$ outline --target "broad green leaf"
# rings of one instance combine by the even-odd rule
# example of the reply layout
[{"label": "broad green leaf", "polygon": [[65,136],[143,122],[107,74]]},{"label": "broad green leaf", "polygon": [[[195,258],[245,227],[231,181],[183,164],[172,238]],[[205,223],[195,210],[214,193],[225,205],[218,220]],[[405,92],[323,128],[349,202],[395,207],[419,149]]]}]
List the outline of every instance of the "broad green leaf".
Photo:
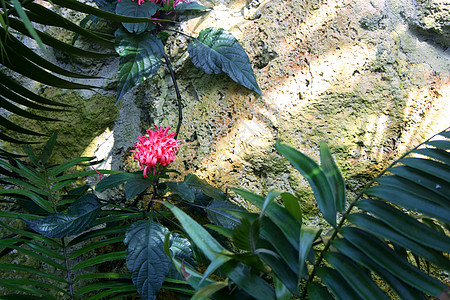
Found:
[{"label": "broad green leaf", "polygon": [[418,169],[405,166],[398,166],[389,169],[389,173],[390,172],[396,175],[414,182],[416,185],[420,185],[444,197],[448,197],[450,194],[450,185],[446,181],[434,176],[428,174]]},{"label": "broad green leaf", "polygon": [[306,266],[306,260],[310,251],[312,251],[312,245],[313,243],[320,234],[321,230],[317,228],[303,226],[301,229],[300,235],[299,254],[299,270],[298,274],[303,274],[305,266]]},{"label": "broad green leaf", "polygon": [[379,186],[374,186],[366,190],[366,194],[378,197],[400,206],[426,215],[437,219],[446,223],[450,224],[450,215],[446,206],[437,204],[430,201],[426,198],[409,191],[396,186],[378,185]]},{"label": "broad green leaf", "polygon": [[124,29],[120,28],[116,32],[116,52],[120,55],[118,79],[118,92],[117,101],[121,99],[125,93],[145,80],[149,78],[158,71],[162,63],[162,59],[164,52],[164,47],[162,43],[154,34],[147,32],[137,35],[129,35]]},{"label": "broad green leaf", "polygon": [[233,254],[226,250],[222,251],[224,252],[218,254],[214,260],[209,264],[203,275],[201,280],[196,288],[199,289],[202,284],[205,280],[207,278],[211,275],[220,267],[224,264],[232,259],[232,258],[230,254]]},{"label": "broad green leaf", "polygon": [[320,210],[326,221],[335,228],[336,225],[336,207],[332,189],[324,172],[320,166],[307,156],[293,148],[283,144],[277,141],[276,148],[284,157],[288,159],[293,166],[307,179],[312,189]]},{"label": "broad green leaf", "polygon": [[133,173],[120,172],[120,173],[110,175],[106,177],[105,177],[98,182],[95,187],[95,190],[100,193],[108,189],[115,187],[120,184],[121,184],[134,177],[136,175]]},{"label": "broad green leaf", "polygon": [[225,281],[221,282],[215,282],[203,287],[196,292],[191,298],[191,300],[205,300],[210,299],[210,296],[222,289],[228,286],[228,277]]},{"label": "broad green leaf", "polygon": [[302,221],[302,213],[299,201],[295,196],[290,193],[284,192],[285,193],[281,193],[281,199],[283,200],[284,206],[301,224]]},{"label": "broad green leaf", "polygon": [[124,242],[127,246],[127,268],[131,271],[133,284],[135,285],[138,292],[143,299],[153,299],[159,291],[169,270],[169,266],[170,260],[164,251],[163,245],[165,237],[169,230],[161,225],[148,220],[142,220],[132,224],[126,234]]},{"label": "broad green leaf", "polygon": [[434,192],[434,190],[430,190],[419,185],[418,185],[411,181],[395,175],[388,176],[384,176],[376,180],[382,185],[385,186],[390,186],[403,191],[414,194],[416,197],[420,197],[436,204],[444,207],[448,210],[450,210],[450,195],[442,197],[440,194]]},{"label": "broad green leaf", "polygon": [[206,181],[197,177],[195,174],[188,174],[184,179],[184,181],[187,185],[196,189],[200,191],[207,196],[213,199],[223,200],[227,200],[227,196],[219,189],[211,185]]},{"label": "broad green leaf", "polygon": [[224,72],[232,79],[236,82],[256,92],[261,95],[261,91],[259,87],[252,69],[250,61],[245,51],[234,36],[225,30],[210,27],[201,31],[197,39],[194,39],[188,46],[188,51],[194,65],[209,74],[218,74]]},{"label": "broad green leaf", "polygon": [[[339,272],[334,269],[327,267],[317,267],[317,273],[319,277],[332,292],[334,296],[335,296],[337,300],[357,300],[362,299],[355,291],[347,282],[341,275]],[[309,295],[311,299],[316,299],[310,295]],[[308,286],[308,294],[309,292],[309,288],[311,282]]]},{"label": "broad green leaf", "polygon": [[[299,242],[301,223],[290,213],[283,207],[276,202],[272,202],[272,203],[267,209],[266,215],[274,222],[289,241],[297,250]],[[253,193],[243,190],[233,188],[232,190],[236,193],[241,196],[246,200],[253,204],[257,207],[261,209],[264,203],[265,199],[262,197]]]},{"label": "broad green leaf", "polygon": [[[422,149],[416,149],[411,152],[423,155],[439,160],[447,165],[450,165],[450,154],[446,150],[438,149],[420,148]],[[443,142],[445,141],[441,141],[439,142]]]},{"label": "broad green leaf", "polygon": [[79,234],[90,227],[98,216],[101,207],[95,195],[91,194],[86,195],[81,197],[70,206],[67,213],[55,213],[44,218],[40,219],[34,219],[30,220],[26,219],[22,219],[35,231],[47,237],[54,238],[60,238]]},{"label": "broad green leaf", "polygon": [[[123,0],[118,2],[116,8],[116,14],[131,17],[147,18],[150,19],[157,11],[158,7],[155,3],[151,1],[147,1],[140,3],[137,1],[127,0]],[[128,32],[138,34],[142,33],[146,30],[150,23],[121,23]]]},{"label": "broad green leaf", "polygon": [[[350,243],[344,239],[337,239],[332,242],[333,246],[348,257],[350,257],[355,261],[366,268],[371,270],[379,275],[397,294],[401,299],[421,300],[425,299],[424,295],[417,290],[404,283],[398,279],[388,271],[381,267],[368,257],[356,248]],[[342,299],[348,299],[348,296],[346,296]]]},{"label": "broad green leaf", "polygon": [[[170,256],[176,259],[185,262],[183,263],[192,267],[196,267],[198,262],[193,258],[194,254],[193,251],[192,246],[189,240],[180,234],[176,233],[172,233],[170,236],[170,245],[169,250],[171,255]],[[168,273],[166,277],[166,282],[168,278],[175,279],[183,279],[183,278],[176,268],[174,264],[170,264]]]},{"label": "broad green leaf", "polygon": [[445,180],[447,183],[450,182],[450,167],[441,163],[436,161],[419,158],[411,157],[406,157],[398,161],[410,167],[418,169],[429,174]]},{"label": "broad green leaf", "polygon": [[[223,272],[242,289],[250,293],[257,299],[274,299],[275,295],[272,287],[259,277],[254,274],[245,266],[242,263],[234,261],[230,261],[221,267],[221,271]],[[203,227],[182,211],[169,203],[165,203],[179,221],[184,229],[190,237],[194,244],[207,256],[210,261],[213,261],[219,253],[221,253],[224,249]]]},{"label": "broad green leaf", "polygon": [[213,223],[224,227],[230,230],[240,223],[239,219],[231,214],[224,210],[232,210],[245,211],[245,209],[227,200],[225,201],[213,199],[205,208],[209,220]]},{"label": "broad green leaf", "polygon": [[340,230],[346,240],[347,240],[359,249],[378,264],[406,283],[419,290],[432,296],[436,296],[441,292],[446,289],[445,285],[437,280],[427,275],[403,259],[387,245],[371,235],[359,229],[346,227]]},{"label": "broad green leaf", "polygon": [[144,178],[142,174],[135,174],[135,176],[127,181],[126,186],[125,184],[126,198],[127,201],[133,198],[137,195],[143,192],[153,184],[153,181],[148,178]]},{"label": "broad green leaf", "polygon": [[[388,298],[375,283],[374,283],[369,275],[348,257],[339,253],[333,252],[327,252],[324,257],[339,273],[352,288],[364,299],[388,299]],[[328,273],[332,271],[328,271]]]},{"label": "broad green leaf", "polygon": [[246,218],[242,218],[240,224],[235,227],[232,239],[234,246],[235,246],[242,250],[252,252],[250,253],[255,254],[256,246],[259,239],[261,222],[259,218],[252,221]]},{"label": "broad green leaf", "polygon": [[320,284],[316,282],[310,282],[307,287],[307,293],[309,297],[309,299],[326,300],[332,300],[335,299],[331,296],[326,288]]},{"label": "broad green leaf", "polygon": [[357,213],[349,215],[347,219],[352,223],[370,233],[371,233],[380,238],[389,240],[398,245],[406,249],[408,249],[417,255],[419,255],[428,261],[445,270],[450,271],[450,261],[437,251],[423,246],[409,239],[388,226],[384,223],[368,215]]},{"label": "broad green leaf", "polygon": [[193,1],[191,2],[181,2],[176,6],[174,10],[177,11],[206,11],[210,10],[210,9],[198,3],[198,2]]},{"label": "broad green leaf", "polygon": [[265,212],[268,207],[275,199],[277,197],[281,194],[280,192],[273,190],[267,194],[267,195],[261,209],[260,216],[260,217],[264,215]]},{"label": "broad green leaf", "polygon": [[277,300],[290,300],[292,295],[290,292],[283,283],[277,276],[273,276],[274,282],[275,291],[276,297]]},{"label": "broad green leaf", "polygon": [[450,253],[450,238],[447,236],[431,228],[412,217],[404,213],[390,205],[381,201],[373,200],[360,200],[356,205],[356,206],[373,214],[400,233],[418,243],[434,249],[448,253]]},{"label": "broad green leaf", "polygon": [[346,199],[345,190],[345,182],[343,177],[340,171],[331,155],[330,151],[327,144],[324,142],[320,144],[320,154],[321,168],[323,169],[324,173],[328,180],[334,196],[336,205],[336,208],[339,212],[343,212],[345,209],[345,203]]}]

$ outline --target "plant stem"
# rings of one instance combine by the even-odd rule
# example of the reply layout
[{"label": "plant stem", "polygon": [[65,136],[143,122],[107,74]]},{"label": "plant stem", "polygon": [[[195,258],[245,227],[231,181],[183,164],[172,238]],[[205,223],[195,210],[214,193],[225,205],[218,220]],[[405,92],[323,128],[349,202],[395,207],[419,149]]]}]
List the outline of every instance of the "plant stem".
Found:
[{"label": "plant stem", "polygon": [[326,252],[344,224],[349,214],[356,204],[364,194],[367,189],[379,178],[389,171],[389,169],[399,162],[403,158],[410,154],[414,150],[418,148],[438,135],[443,132],[449,129],[450,127],[445,130],[439,133],[434,135],[424,142],[418,145],[412,149],[401,156],[393,162],[366,185],[357,195],[343,214],[342,218],[336,227],[334,228],[335,230],[330,238],[325,245],[323,250],[321,251],[317,260],[313,267],[313,269],[308,277],[301,295],[300,299],[304,299],[306,297],[307,289],[308,284],[312,281],[315,275],[317,267],[320,265],[324,257],[325,252]]},{"label": "plant stem", "polygon": [[64,238],[61,238],[65,263],[65,265],[67,273],[67,280],[69,285],[69,289],[70,299],[72,300],[74,299],[73,284],[72,273],[70,269],[68,256],[67,255],[66,247],[65,243]]},{"label": "plant stem", "polygon": [[182,116],[182,109],[181,96],[177,83],[174,71],[173,70],[172,66],[166,54],[165,52],[163,55],[167,66],[170,72],[171,77],[173,82],[177,98],[178,104],[178,123],[176,131],[176,135],[173,137],[176,139],[179,133],[183,117]]}]

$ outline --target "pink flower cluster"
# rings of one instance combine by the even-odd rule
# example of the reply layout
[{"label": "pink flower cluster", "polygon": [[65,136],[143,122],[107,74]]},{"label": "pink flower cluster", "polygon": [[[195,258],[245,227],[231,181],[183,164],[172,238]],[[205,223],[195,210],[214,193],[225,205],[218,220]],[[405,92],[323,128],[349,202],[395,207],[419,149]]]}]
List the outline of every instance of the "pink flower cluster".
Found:
[{"label": "pink flower cluster", "polygon": [[158,128],[155,124],[156,131],[151,130],[147,130],[148,138],[145,136],[139,136],[135,144],[136,149],[130,151],[135,153],[134,158],[138,160],[139,166],[143,172],[144,177],[147,177],[147,172],[151,169],[155,175],[157,168],[166,166],[176,159],[176,155],[178,150],[180,141],[174,139],[176,132],[168,133],[170,127],[165,128],[161,127]]},{"label": "pink flower cluster", "polygon": [[[148,0],[157,4],[165,5],[169,5],[169,4],[171,0]],[[187,2],[184,0],[173,0],[173,8],[175,8],[178,4],[180,2]],[[140,5],[146,1],[144,0],[138,0],[138,4]],[[118,0],[119,3],[122,0]],[[131,0],[133,1],[135,0]]]}]

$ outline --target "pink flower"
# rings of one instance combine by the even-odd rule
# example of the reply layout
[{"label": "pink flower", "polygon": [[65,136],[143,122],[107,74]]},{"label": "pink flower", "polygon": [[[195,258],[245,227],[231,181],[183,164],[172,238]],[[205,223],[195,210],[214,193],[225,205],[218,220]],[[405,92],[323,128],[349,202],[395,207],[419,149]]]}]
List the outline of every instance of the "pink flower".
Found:
[{"label": "pink flower", "polygon": [[158,128],[155,124],[156,131],[151,130],[147,130],[148,138],[145,136],[139,136],[135,144],[136,149],[130,151],[135,153],[134,158],[138,160],[139,166],[143,172],[144,177],[147,177],[147,172],[152,169],[155,175],[157,167],[164,167],[176,159],[176,155],[178,150],[180,141],[173,138],[176,134],[175,132],[169,133],[170,127],[164,128],[162,127]]}]

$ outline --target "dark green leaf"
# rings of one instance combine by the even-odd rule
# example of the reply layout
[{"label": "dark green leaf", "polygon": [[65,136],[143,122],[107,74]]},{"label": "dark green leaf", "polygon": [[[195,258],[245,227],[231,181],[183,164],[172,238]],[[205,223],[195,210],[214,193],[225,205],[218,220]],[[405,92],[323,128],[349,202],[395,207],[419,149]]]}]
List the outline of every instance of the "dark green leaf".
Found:
[{"label": "dark green leaf", "polygon": [[234,36],[223,29],[212,28],[208,28],[201,31],[198,38],[192,41],[188,46],[188,50],[189,54],[192,58],[194,65],[209,74],[218,74],[224,72],[232,79],[236,82],[256,92],[261,95],[261,91],[259,87],[254,74],[248,57],[245,51]]},{"label": "dark green leaf", "polygon": [[[334,269],[327,267],[320,267],[317,269],[317,273],[320,278],[331,291],[337,300],[358,300],[362,298],[355,291],[347,282],[341,275],[339,272]],[[308,294],[309,292],[309,284],[308,286]],[[310,294],[311,299],[313,299]]]},{"label": "dark green leaf", "polygon": [[10,195],[16,197],[16,195],[24,196],[28,198],[40,207],[46,211],[50,213],[53,213],[54,211],[49,202],[38,195],[37,194],[27,190],[17,189],[9,189],[5,190],[0,190],[0,195]]},{"label": "dark green leaf", "polygon": [[79,243],[99,236],[102,237],[108,235],[117,234],[121,234],[125,232],[128,228],[128,226],[116,226],[112,227],[107,227],[90,231],[82,234],[73,239],[69,242],[67,246],[70,247],[79,244]]},{"label": "dark green leaf", "polygon": [[380,186],[374,186],[365,191],[368,195],[375,196],[388,201],[392,203],[414,211],[422,213],[428,216],[434,217],[446,223],[450,224],[450,215],[448,212],[448,206],[444,205],[437,204],[430,201],[426,198],[409,191],[396,186],[378,185]]},{"label": "dark green leaf", "polygon": [[230,229],[234,228],[240,222],[238,218],[223,209],[230,210],[245,211],[245,209],[229,201],[225,201],[214,199],[205,208],[209,220],[213,223],[224,227]]},{"label": "dark green leaf", "polygon": [[[388,299],[388,298],[375,283],[374,283],[369,275],[348,257],[339,253],[331,252],[327,252],[324,257],[339,273],[352,288],[364,299]],[[332,271],[327,270],[329,275]]]},{"label": "dark green leaf", "polygon": [[305,271],[303,270],[306,265],[306,260],[310,251],[313,251],[312,246],[313,242],[317,239],[318,235],[320,235],[321,230],[316,228],[303,226],[301,229],[300,237],[299,252],[299,270],[298,274],[301,274]]},{"label": "dark green leaf", "polygon": [[98,182],[95,187],[95,190],[100,193],[106,190],[117,186],[134,177],[136,175],[133,173],[120,172],[120,173],[110,175],[106,177],[105,177]]},{"label": "dark green leaf", "polygon": [[310,299],[325,300],[332,300],[335,299],[331,296],[326,288],[320,284],[316,282],[311,282],[307,287],[307,292]]},{"label": "dark green leaf", "polygon": [[121,99],[125,93],[135,86],[154,75],[160,67],[162,63],[161,59],[164,53],[164,47],[162,43],[154,34],[146,32],[139,35],[130,35],[123,29],[119,28],[116,32],[116,50],[120,57],[118,78],[119,76],[117,101]]},{"label": "dark green leaf", "polygon": [[196,292],[191,298],[191,300],[203,300],[210,299],[210,296],[222,289],[228,286],[228,277],[225,281],[221,282],[215,282],[203,287]]},{"label": "dark green leaf", "polygon": [[240,224],[234,228],[234,231],[232,239],[235,246],[242,250],[249,251],[254,254],[256,249],[256,245],[258,241],[260,232],[260,219],[255,219],[252,221],[246,218],[242,218]]},{"label": "dark green leaf", "polygon": [[398,166],[389,169],[390,172],[398,176],[405,178],[434,192],[439,194],[444,197],[448,197],[450,194],[450,185],[445,181],[440,178],[430,175],[417,169],[405,166]]},{"label": "dark green leaf", "polygon": [[91,194],[86,195],[81,197],[70,206],[67,214],[61,213],[56,213],[41,219],[33,219],[31,220],[23,219],[33,230],[47,237],[54,238],[60,238],[78,234],[89,228],[95,220],[100,211],[100,206],[95,195]]},{"label": "dark green leaf", "polygon": [[207,196],[213,199],[223,200],[227,199],[226,195],[220,190],[217,188],[211,185],[206,181],[199,178],[195,175],[193,174],[189,174],[185,177],[184,181],[187,185],[196,189],[200,191]]},{"label": "dark green leaf", "polygon": [[330,151],[327,144],[323,142],[320,146],[320,154],[321,168],[323,169],[324,173],[328,180],[334,196],[336,205],[336,209],[340,212],[343,212],[345,209],[345,203],[346,199],[345,190],[345,182],[343,177],[340,171],[331,155]]},{"label": "dark green leaf", "polygon": [[37,115],[21,108],[15,104],[11,103],[4,98],[0,96],[0,107],[1,107],[6,110],[23,117],[30,119],[44,121],[59,121],[59,120],[42,116],[41,115]]},{"label": "dark green leaf", "polygon": [[206,11],[210,10],[210,9],[194,1],[190,2],[181,2],[176,6],[174,10],[177,11],[184,11],[182,10],[191,11]]},{"label": "dark green leaf", "polygon": [[297,150],[286,145],[284,145],[277,141],[276,148],[283,156],[287,158],[290,162],[308,181],[313,191],[320,210],[327,222],[334,227],[336,224],[336,208],[332,189],[326,176],[322,169],[310,158]]},{"label": "dark green leaf", "polygon": [[127,181],[127,182],[125,186],[126,194],[126,199],[127,201],[133,198],[137,195],[143,192],[153,184],[153,181],[148,178],[144,178],[142,174],[134,174],[135,176]]},{"label": "dark green leaf", "polygon": [[281,194],[281,198],[284,202],[284,206],[301,224],[302,220],[302,213],[299,201],[295,196],[289,193],[285,192]]},{"label": "dark green leaf", "polygon": [[438,252],[429,248],[423,246],[409,239],[388,226],[384,223],[370,216],[357,213],[355,213],[348,216],[348,220],[357,226],[383,239],[387,239],[400,246],[410,250],[414,253],[423,257],[428,261],[445,270],[450,271],[450,261]]},{"label": "dark green leaf", "polygon": [[398,161],[410,167],[418,169],[431,175],[435,176],[444,180],[450,183],[450,167],[439,162],[435,161],[418,158],[412,157],[407,157]]},{"label": "dark green leaf", "polygon": [[274,279],[274,283],[276,298],[278,300],[290,300],[292,295],[280,279],[277,278],[279,277],[274,276],[273,279]]},{"label": "dark green leaf", "polygon": [[133,283],[136,287],[138,292],[143,299],[153,299],[159,291],[169,270],[169,258],[164,251],[163,243],[168,230],[161,225],[147,220],[142,220],[132,224],[126,234],[124,242],[127,246],[127,268],[131,271]]},{"label": "dark green leaf", "polygon": [[[157,11],[157,6],[155,2],[149,1],[144,2],[140,3],[138,1],[126,0],[122,0],[117,4],[115,14],[131,17],[147,18],[150,19]],[[143,33],[146,29],[150,23],[122,23],[122,24],[128,32],[138,34]]]},{"label": "dark green leaf", "polygon": [[277,197],[281,194],[280,192],[273,190],[271,190],[267,195],[263,204],[261,208],[260,216],[263,216],[265,212],[268,207],[275,199]]},{"label": "dark green leaf", "polygon": [[435,147],[439,149],[446,150],[450,149],[450,141],[444,140],[432,140],[434,141],[429,141],[424,144],[429,145]]},{"label": "dark green leaf", "polygon": [[95,256],[87,259],[76,265],[72,267],[72,270],[78,270],[84,268],[89,267],[106,262],[117,260],[123,260],[127,257],[125,251],[119,251],[117,252],[112,252]]},{"label": "dark green leaf", "polygon": [[342,235],[350,242],[378,264],[409,285],[430,295],[436,296],[447,287],[444,284],[422,272],[403,259],[387,245],[368,233],[356,228],[350,228],[346,227],[341,230]]},{"label": "dark green leaf", "polygon": [[371,200],[362,200],[357,203],[358,207],[367,211],[373,214],[379,218],[384,222],[397,231],[418,243],[437,250],[449,253],[450,251],[450,238],[447,236],[433,229],[418,221],[414,218],[396,209],[392,206],[381,201]]},{"label": "dark green leaf", "polygon": [[447,138],[450,138],[450,131],[443,131],[438,134]]},{"label": "dark green leaf", "polygon": [[46,143],[39,156],[39,158],[42,164],[46,164],[51,156],[51,155],[53,152],[54,147],[56,143],[58,133],[59,132],[55,131]]},{"label": "dark green leaf", "polygon": [[416,149],[411,152],[423,155],[439,160],[447,165],[450,165],[450,155],[446,150],[438,149],[422,148],[420,149]]},{"label": "dark green leaf", "polygon": [[[379,275],[397,294],[401,299],[421,300],[425,299],[424,295],[420,292],[399,280],[387,270],[381,267],[376,263],[356,248],[350,243],[344,239],[337,239],[332,242],[332,245],[347,256],[352,258],[352,259],[366,268],[371,270]],[[348,297],[344,297],[343,299],[348,299]]]},{"label": "dark green leaf", "polygon": [[77,165],[83,165],[83,163],[86,163],[91,161],[96,157],[77,157],[79,158],[72,159],[62,164],[53,167],[48,170],[49,177],[56,177],[51,180],[52,183],[55,183],[59,181],[68,179],[70,178],[63,178],[60,173],[62,173],[67,170],[71,167]]}]

